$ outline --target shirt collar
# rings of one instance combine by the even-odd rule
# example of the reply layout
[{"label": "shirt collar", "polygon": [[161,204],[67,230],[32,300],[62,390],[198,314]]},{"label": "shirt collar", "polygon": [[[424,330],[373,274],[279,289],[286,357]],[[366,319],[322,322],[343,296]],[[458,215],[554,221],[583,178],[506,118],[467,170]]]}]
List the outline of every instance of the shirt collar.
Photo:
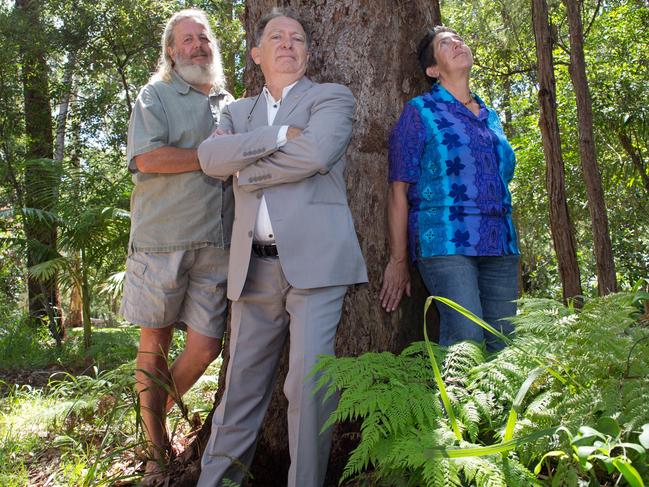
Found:
[{"label": "shirt collar", "polygon": [[[467,112],[471,111],[467,108],[460,102],[445,88],[439,83],[436,83],[431,87],[430,93],[437,101],[441,101],[447,103],[452,103],[458,106],[464,108]],[[485,104],[481,98],[476,94],[472,92],[473,97],[477,102],[480,107],[480,112],[477,118],[481,119],[486,118],[487,114],[487,108]]]},{"label": "shirt collar", "polygon": [[171,75],[173,85],[177,91],[181,94],[187,94],[191,87],[175,70],[172,70]]},{"label": "shirt collar", "polygon": [[288,93],[299,81],[299,80],[285,87],[282,91],[282,95],[279,100],[275,100],[265,85],[262,91],[264,94],[267,103],[273,104],[278,103],[285,99]]}]

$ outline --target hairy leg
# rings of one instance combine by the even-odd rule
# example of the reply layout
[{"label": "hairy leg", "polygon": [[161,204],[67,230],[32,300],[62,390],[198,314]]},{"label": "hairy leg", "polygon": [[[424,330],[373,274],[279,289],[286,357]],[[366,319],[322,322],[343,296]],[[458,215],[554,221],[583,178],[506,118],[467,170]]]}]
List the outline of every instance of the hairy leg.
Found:
[{"label": "hairy leg", "polygon": [[187,390],[192,387],[205,371],[208,366],[217,358],[221,351],[221,339],[206,336],[199,333],[188,326],[185,347],[183,351],[176,359],[171,367],[172,387],[172,394],[169,395],[166,402],[166,411],[168,412],[173,406],[176,398],[182,397]]},{"label": "hairy leg", "polygon": [[165,328],[158,329],[142,327],[135,372],[136,386],[140,401],[140,411],[144,433],[147,441],[147,447],[150,458],[157,461],[164,459],[168,443],[167,433],[165,423],[165,404],[170,375],[167,363],[167,355],[173,332],[173,325]]}]

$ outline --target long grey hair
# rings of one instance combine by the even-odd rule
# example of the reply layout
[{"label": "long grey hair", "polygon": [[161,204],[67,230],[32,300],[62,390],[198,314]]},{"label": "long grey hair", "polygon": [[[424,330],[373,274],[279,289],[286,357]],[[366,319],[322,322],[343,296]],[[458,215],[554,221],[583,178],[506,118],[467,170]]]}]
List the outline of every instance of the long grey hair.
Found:
[{"label": "long grey hair", "polygon": [[219,46],[210,26],[207,16],[204,11],[194,8],[182,10],[174,14],[168,21],[165,26],[161,41],[161,52],[156,73],[153,75],[152,79],[159,79],[167,82],[171,81],[171,76],[174,65],[174,61],[168,51],[168,46],[173,48],[174,42],[174,27],[181,21],[188,18],[191,18],[205,26],[207,34],[212,44],[213,57],[212,62],[215,78],[212,85],[219,90],[225,88],[225,79],[223,71],[222,62]]}]

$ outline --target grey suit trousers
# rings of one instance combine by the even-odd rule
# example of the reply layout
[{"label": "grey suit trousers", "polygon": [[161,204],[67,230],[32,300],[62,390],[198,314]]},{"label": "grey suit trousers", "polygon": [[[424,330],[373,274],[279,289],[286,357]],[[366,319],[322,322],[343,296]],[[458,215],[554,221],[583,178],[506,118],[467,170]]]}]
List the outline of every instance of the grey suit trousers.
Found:
[{"label": "grey suit trousers", "polygon": [[304,378],[309,374],[319,355],[334,354],[335,334],[341,315],[343,300],[348,286],[335,286],[313,289],[296,289],[289,284],[282,271],[279,258],[263,258],[252,256],[246,282],[240,298],[232,304],[230,355],[224,395],[213,417],[211,435],[202,459],[202,472],[198,483],[198,487],[210,487],[221,485],[224,478],[240,483],[253,460],[258,434],[270,400],[277,372],[278,363],[287,335],[290,334],[289,370],[283,389],[288,401],[288,437],[291,462],[288,479],[288,487],[321,487],[324,481],[329,454],[331,430],[320,433],[321,428],[337,404],[337,396],[323,402],[324,390],[314,396],[313,389],[318,377]]}]

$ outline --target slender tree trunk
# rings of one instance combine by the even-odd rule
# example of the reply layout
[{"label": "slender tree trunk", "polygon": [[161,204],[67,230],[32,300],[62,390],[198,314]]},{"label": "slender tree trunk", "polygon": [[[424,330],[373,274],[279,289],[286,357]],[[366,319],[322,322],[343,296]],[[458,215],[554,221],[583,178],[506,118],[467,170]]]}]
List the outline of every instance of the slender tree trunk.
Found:
[{"label": "slender tree trunk", "polygon": [[91,298],[87,272],[87,267],[85,255],[85,252],[82,248],[81,253],[80,267],[81,281],[82,314],[83,326],[84,349],[88,351],[92,343],[91,303]]},{"label": "slender tree trunk", "polygon": [[[226,78],[226,89],[236,97],[236,81],[235,77],[236,69],[236,49],[222,49],[221,52],[223,59],[222,59],[224,71]],[[229,0],[227,3],[230,14],[230,17],[233,21],[237,16],[235,4],[232,0]]]},{"label": "slender tree trunk", "polygon": [[617,283],[605,201],[600,172],[597,161],[593,130],[593,124],[592,105],[586,72],[583,43],[583,31],[580,8],[581,2],[577,0],[563,0],[566,5],[570,36],[570,64],[569,71],[575,92],[576,99],[579,134],[579,147],[583,176],[586,187],[592,226],[599,296],[617,291]]},{"label": "slender tree trunk", "polygon": [[540,122],[546,165],[546,184],[549,198],[550,216],[550,225],[562,283],[564,300],[582,295],[579,268],[576,255],[576,245],[565,194],[564,167],[561,151],[561,144],[556,109],[556,88],[553,67],[551,31],[548,20],[548,8],[545,0],[532,0],[532,16],[538,66]]},{"label": "slender tree trunk", "polygon": [[[20,19],[24,26],[21,49],[25,123],[27,142],[25,178],[25,205],[30,208],[53,210],[56,204],[58,185],[58,171],[52,167],[45,167],[42,159],[53,159],[53,147],[52,121],[49,92],[48,68],[44,53],[44,40],[39,37],[43,30],[40,22],[39,11],[40,6],[38,0],[16,0],[16,7],[21,14]],[[55,277],[45,282],[38,282],[31,275],[28,279],[29,309],[31,315],[40,320],[46,320],[58,344],[63,337],[59,296]],[[28,242],[28,252],[27,263],[28,267],[47,260],[56,254],[56,226],[32,221],[26,217],[25,222],[25,232]]]},{"label": "slender tree trunk", "polygon": [[65,140],[67,123],[70,101],[73,91],[73,79],[74,69],[76,62],[76,52],[71,52],[64,71],[63,82],[65,89],[58,107],[58,113],[56,121],[56,132],[54,156],[54,160],[58,162],[62,162],[64,157],[65,149]]},{"label": "slender tree trunk", "polygon": [[[352,356],[371,351],[400,351],[407,344],[422,337],[422,325],[425,290],[414,269],[412,275],[414,282],[413,298],[405,298],[398,311],[393,314],[383,313],[378,301],[383,269],[388,257],[386,218],[387,170],[387,138],[402,109],[404,101],[429,89],[416,61],[416,47],[419,40],[434,23],[430,2],[426,0],[395,2],[388,0],[292,0],[281,2],[297,9],[314,31],[308,75],[314,81],[343,83],[351,89],[357,100],[354,130],[348,153],[346,180],[350,205],[369,274],[369,284],[350,288],[344,303],[342,320],[338,329],[336,347],[338,356]],[[271,404],[262,429],[252,470],[254,487],[285,486],[289,462],[286,428],[286,401],[282,393],[287,357],[285,352]],[[358,434],[357,425],[339,425],[335,430],[326,486],[335,486]],[[174,485],[193,485],[198,474],[200,448],[209,434],[210,415],[194,443],[182,457],[184,477],[174,479]],[[271,0],[256,0],[246,2],[246,27],[249,46],[254,23],[277,3]],[[248,95],[257,94],[263,85],[261,73],[249,60],[244,78]],[[228,357],[225,343],[223,371]],[[218,404],[222,389],[215,398]]]},{"label": "slender tree trunk", "polygon": [[633,165],[640,175],[646,192],[649,193],[649,175],[647,169],[647,163],[644,162],[641,153],[634,146],[631,138],[627,133],[622,130],[618,131],[618,137],[623,148],[630,158]]},{"label": "slender tree trunk", "polygon": [[[54,156],[55,161],[62,163],[65,155],[67,124],[69,112],[70,101],[73,95],[73,79],[77,56],[75,50],[69,53],[69,57],[64,70],[63,85],[65,89],[58,107],[58,114],[56,120],[56,130]],[[73,279],[69,305],[64,322],[65,327],[74,327],[81,326],[83,322],[83,302],[81,285]],[[77,181],[74,189],[78,197],[80,189]],[[81,256],[78,252],[75,257],[77,263],[81,262]],[[78,168],[78,159],[71,162],[74,166]]]},{"label": "slender tree trunk", "polygon": [[82,304],[81,287],[74,283],[71,289],[70,296],[70,302],[68,310],[65,317],[65,327],[69,328],[82,326]]}]

